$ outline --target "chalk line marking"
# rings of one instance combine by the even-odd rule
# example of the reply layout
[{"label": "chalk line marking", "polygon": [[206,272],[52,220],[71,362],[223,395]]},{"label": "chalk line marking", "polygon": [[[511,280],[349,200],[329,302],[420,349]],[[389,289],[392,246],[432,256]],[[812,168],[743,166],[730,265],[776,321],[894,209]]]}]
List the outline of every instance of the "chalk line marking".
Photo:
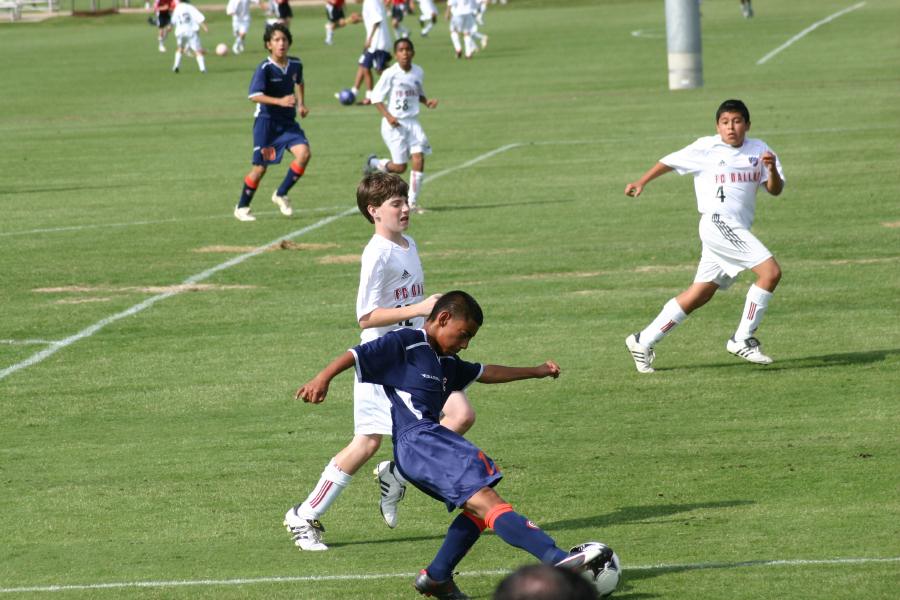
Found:
[{"label": "chalk line marking", "polygon": [[858,9],[866,5],[866,2],[860,2],[835,13],[813,24],[802,31],[777,48],[767,54],[757,61],[756,65],[761,65],[767,62],[776,55],[819,27],[843,15]]},{"label": "chalk line marking", "polygon": [[[272,246],[304,235],[329,224],[339,219],[357,212],[358,208],[354,207],[320,220],[312,224],[277,238],[267,243],[186,279],[173,290],[155,295],[125,310],[105,318],[72,335],[60,340],[51,342],[47,347],[22,361],[0,370],[0,381],[21,370],[39,363],[65,348],[92,335],[111,324],[144,311],[159,302],[182,293],[191,285],[208,279],[219,272],[240,264],[247,260],[265,252]],[[433,180],[456,171],[470,166],[523,144],[517,143],[503,146],[478,156],[460,165],[436,172],[428,180]]]},{"label": "chalk line marking", "polygon": [[[348,575],[275,576],[269,577],[222,579],[174,580],[118,582],[88,584],[54,585],[0,588],[0,593],[53,592],[134,588],[167,588],[201,586],[205,587],[253,585],[279,583],[296,583],[334,581],[350,581],[415,577],[415,572],[391,573]],[[622,565],[623,572],[634,571],[679,571],[713,569],[724,569],[758,567],[777,567],[888,563],[900,563],[900,556],[889,558],[857,558],[762,560],[737,562],[719,562],[684,564]],[[481,576],[500,576],[508,574],[509,570],[484,570],[460,573],[460,577]]]}]

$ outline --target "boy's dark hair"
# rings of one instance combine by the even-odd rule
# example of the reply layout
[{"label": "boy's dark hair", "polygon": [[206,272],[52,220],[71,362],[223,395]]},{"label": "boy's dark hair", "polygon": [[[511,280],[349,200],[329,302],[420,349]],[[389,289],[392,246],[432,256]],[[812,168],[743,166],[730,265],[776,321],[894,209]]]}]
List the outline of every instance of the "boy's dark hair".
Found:
[{"label": "boy's dark hair", "polygon": [[750,115],[747,107],[744,102],[738,99],[730,99],[723,102],[719,107],[716,113],[716,123],[724,112],[740,113],[746,123],[750,124]]},{"label": "boy's dark hair", "polygon": [[596,600],[598,596],[596,591],[586,579],[580,575],[571,571],[545,564],[534,564],[521,567],[501,581],[494,593],[493,600]]},{"label": "boy's dark hair", "polygon": [[393,45],[394,53],[396,53],[398,46],[402,43],[406,43],[410,46],[410,50],[415,53],[415,48],[413,42],[408,38],[404,38],[402,37],[395,40]]},{"label": "boy's dark hair", "polygon": [[428,320],[432,321],[436,319],[438,314],[445,311],[450,313],[453,318],[459,318],[473,321],[480,327],[483,323],[484,318],[481,307],[473,297],[464,291],[455,290],[445,293],[441,297],[435,304]]},{"label": "boy's dark hair", "polygon": [[268,51],[268,43],[271,41],[273,36],[276,31],[281,31],[287,39],[289,47],[293,42],[292,35],[288,27],[282,23],[275,23],[271,25],[268,25],[265,29],[263,38],[265,47]]},{"label": "boy's dark hair", "polygon": [[370,223],[374,223],[374,218],[368,213],[368,206],[378,207],[388,200],[394,197],[408,197],[408,184],[398,175],[390,173],[374,172],[365,176],[359,184],[357,190],[357,203],[359,211]]}]

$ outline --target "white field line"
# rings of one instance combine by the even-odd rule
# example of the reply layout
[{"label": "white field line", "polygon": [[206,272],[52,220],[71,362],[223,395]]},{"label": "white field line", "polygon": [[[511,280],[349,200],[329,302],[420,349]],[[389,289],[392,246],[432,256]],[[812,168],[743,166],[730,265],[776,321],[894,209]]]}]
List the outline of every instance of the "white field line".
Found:
[{"label": "white field line", "polygon": [[[0,381],[21,370],[39,363],[62,349],[91,336],[98,331],[115,322],[139,313],[151,307],[158,302],[182,293],[185,289],[179,288],[151,297],[125,310],[107,317],[64,339],[51,342],[48,347],[20,362],[0,370]],[[355,206],[339,213],[325,218],[305,227],[275,239],[246,253],[242,254],[184,280],[180,285],[187,286],[204,281],[219,272],[237,265],[268,250],[271,246],[296,238],[327,225],[336,220],[354,213],[358,210]],[[509,144],[476,157],[458,166],[434,173],[429,179],[434,179],[469,166],[522,144]]]},{"label": "white field line", "polygon": [[[134,588],[155,588],[235,586],[282,583],[298,583],[332,581],[354,581],[380,579],[411,578],[416,575],[410,572],[373,574],[341,575],[280,576],[251,578],[179,580],[141,581],[100,583],[91,584],[55,585],[0,588],[0,593],[53,592]],[[758,567],[793,567],[885,563],[900,563],[900,557],[885,558],[790,559],[780,560],[759,560],[727,563],[723,562],[676,564],[636,565],[622,565],[623,572],[634,571],[678,571],[712,569],[724,569]],[[459,577],[500,576],[508,574],[509,570],[484,570],[460,573]]]},{"label": "white field line", "polygon": [[843,15],[865,6],[866,2],[860,2],[835,13],[813,24],[802,31],[777,48],[767,54],[757,61],[756,65],[761,65],[802,38],[822,25],[826,24],[835,19]]}]

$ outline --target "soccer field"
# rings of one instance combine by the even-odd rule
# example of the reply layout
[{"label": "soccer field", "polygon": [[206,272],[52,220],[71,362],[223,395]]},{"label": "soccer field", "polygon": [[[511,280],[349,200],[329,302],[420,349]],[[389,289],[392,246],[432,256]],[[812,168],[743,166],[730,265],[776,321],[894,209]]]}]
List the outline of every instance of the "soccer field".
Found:
[{"label": "soccer field", "polygon": [[[479,419],[467,436],[494,458],[506,474],[497,491],[565,547],[595,539],[614,547],[625,569],[616,599],[895,600],[900,589],[900,85],[900,6],[893,0],[755,0],[756,17],[744,20],[737,0],[703,1],[704,88],[668,91],[664,10],[661,0],[511,0],[486,12],[489,47],[470,61],[455,59],[443,19],[427,39],[410,23],[428,94],[441,102],[420,116],[432,145],[421,202],[429,211],[411,218],[431,294],[456,288],[471,292],[485,309],[485,324],[463,357],[471,361],[530,366],[553,358],[563,367],[560,379],[469,388]],[[352,432],[351,374],[338,377],[325,404],[312,406],[292,400],[295,389],[360,338],[354,316],[360,253],[372,230],[355,209],[355,190],[366,155],[385,152],[374,107],[341,107],[332,95],[351,84],[363,38],[361,25],[337,30],[334,46],[324,46],[324,10],[295,8],[293,53],[304,61],[312,162],[293,192],[294,218],[283,218],[269,199],[288,164],[271,168],[254,202],[255,224],[232,217],[252,151],[249,79],[263,54],[261,11],[255,10],[245,55],[207,58],[209,73],[201,76],[192,57],[173,75],[171,49],[162,55],[143,14],[0,25],[3,92],[0,99],[0,594],[7,598],[417,598],[411,580],[439,548],[450,519],[442,505],[410,489],[394,531],[382,524],[371,466],[362,470],[325,517],[327,553],[298,553],[280,523],[286,509],[302,500]],[[715,108],[732,96],[751,108],[752,131],[778,152],[788,181],[781,197],[760,194],[754,231],[776,255],[785,274],[758,333],[774,365],[749,365],[724,351],[753,278],[746,273],[657,346],[656,374],[638,375],[623,342],[691,282],[700,252],[692,179],[667,174],[633,200],[622,191],[659,158],[714,130]],[[534,559],[488,533],[459,566],[458,585],[473,598],[488,599],[503,574]],[[231,41],[231,19],[198,3],[210,19],[204,46]]]}]

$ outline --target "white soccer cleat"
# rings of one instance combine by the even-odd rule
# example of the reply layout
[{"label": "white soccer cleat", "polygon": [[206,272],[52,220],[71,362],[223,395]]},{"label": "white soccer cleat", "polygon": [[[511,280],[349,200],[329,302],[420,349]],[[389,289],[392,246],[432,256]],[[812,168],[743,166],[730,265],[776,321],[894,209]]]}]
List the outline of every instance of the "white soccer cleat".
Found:
[{"label": "white soccer cleat", "polygon": [[731,337],[726,343],[726,347],[727,351],[752,363],[759,364],[771,364],[774,360],[762,352],[761,345],[758,339],[754,337],[750,337],[742,341],[736,341]]},{"label": "white soccer cleat", "polygon": [[398,519],[397,515],[398,503],[405,497],[406,486],[399,481],[394,473],[395,466],[393,461],[383,461],[378,464],[373,472],[378,480],[381,492],[380,509],[385,523],[391,528],[396,528]]},{"label": "white soccer cleat", "polygon": [[481,38],[480,43],[482,51],[483,50],[487,48],[489,38],[486,34]]},{"label": "white soccer cleat", "polygon": [[282,215],[287,216],[292,216],[293,210],[289,200],[288,196],[279,196],[276,190],[273,194],[271,199],[274,204],[277,205]]},{"label": "white soccer cleat", "polygon": [[575,572],[580,572],[586,570],[590,564],[603,554],[605,545],[595,542],[589,542],[572,548],[568,556],[554,565],[556,567]]},{"label": "white soccer cleat", "polygon": [[377,160],[377,154],[371,154],[366,158],[363,170],[363,176],[365,176],[375,172],[378,170],[377,166],[373,166],[373,161]]},{"label": "white soccer cleat", "polygon": [[256,217],[250,212],[250,207],[248,206],[246,207],[236,207],[234,210],[234,215],[237,219],[241,221],[248,222],[255,221]]},{"label": "white soccer cleat", "polygon": [[165,47],[161,42],[158,47],[159,52],[161,53],[165,53],[166,52],[166,48]]},{"label": "white soccer cleat", "polygon": [[637,371],[641,373],[654,373],[655,371],[651,365],[655,358],[655,353],[652,348],[640,344],[639,339],[639,333],[628,335],[625,341],[627,347],[633,358]]},{"label": "white soccer cleat", "polygon": [[318,520],[310,520],[299,517],[296,512],[297,506],[290,509],[286,514],[283,524],[291,535],[294,543],[301,551],[325,551],[329,548],[322,542],[322,536],[324,532],[324,528]]}]

